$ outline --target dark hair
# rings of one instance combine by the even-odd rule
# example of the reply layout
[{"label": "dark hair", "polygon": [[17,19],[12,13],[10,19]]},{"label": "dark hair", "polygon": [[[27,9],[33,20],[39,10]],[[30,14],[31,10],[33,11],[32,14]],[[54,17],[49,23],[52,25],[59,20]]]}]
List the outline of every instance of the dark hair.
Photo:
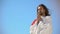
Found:
[{"label": "dark hair", "polygon": [[48,9],[44,4],[40,4],[37,8],[37,13],[38,11],[38,7],[42,6],[45,10],[45,16],[50,16]]}]

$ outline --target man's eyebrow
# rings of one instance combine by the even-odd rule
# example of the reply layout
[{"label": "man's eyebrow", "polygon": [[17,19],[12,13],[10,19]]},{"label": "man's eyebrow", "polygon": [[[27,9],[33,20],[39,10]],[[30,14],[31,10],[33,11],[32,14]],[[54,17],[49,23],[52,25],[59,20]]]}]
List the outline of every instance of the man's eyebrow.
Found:
[{"label": "man's eyebrow", "polygon": [[36,9],[39,10],[41,9]]}]

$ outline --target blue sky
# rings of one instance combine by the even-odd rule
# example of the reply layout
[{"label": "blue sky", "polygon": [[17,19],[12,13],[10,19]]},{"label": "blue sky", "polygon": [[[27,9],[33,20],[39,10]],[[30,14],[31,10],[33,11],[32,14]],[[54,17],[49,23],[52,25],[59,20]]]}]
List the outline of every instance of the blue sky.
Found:
[{"label": "blue sky", "polygon": [[32,20],[36,17],[35,14],[36,16],[35,11],[36,5],[33,3],[37,2],[33,0],[3,0],[2,3],[2,21],[3,25],[1,26],[3,26],[3,30],[4,34],[29,34],[29,31]]},{"label": "blue sky", "polygon": [[[55,9],[53,8],[49,8],[53,5],[50,6],[50,3],[46,2],[48,1],[40,0],[42,1],[38,0],[2,0],[1,3],[2,7],[1,5],[2,9],[1,15],[2,19],[1,17],[2,22],[0,23],[2,23],[1,27],[2,25],[2,30],[3,34],[30,34],[30,31],[29,33],[30,30],[29,31],[30,27],[31,23],[36,17],[36,9],[38,5],[42,3],[43,4],[45,4],[49,9],[53,9],[51,11]],[[54,32],[56,34],[55,32],[58,30],[55,31],[55,29],[57,29],[55,26],[54,29],[55,27]],[[55,16],[55,11],[53,15],[52,13],[52,16]],[[54,18],[53,18],[53,19],[57,20]],[[54,24],[52,25],[56,26]],[[52,21],[54,22],[54,20]],[[56,23],[55,22],[55,24],[56,24]]]}]

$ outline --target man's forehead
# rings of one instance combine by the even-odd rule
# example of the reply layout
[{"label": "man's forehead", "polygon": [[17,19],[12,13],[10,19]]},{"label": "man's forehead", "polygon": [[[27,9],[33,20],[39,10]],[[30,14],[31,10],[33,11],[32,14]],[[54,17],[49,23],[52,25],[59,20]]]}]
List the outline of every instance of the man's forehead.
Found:
[{"label": "man's forehead", "polygon": [[38,7],[39,10],[41,7]]},{"label": "man's forehead", "polygon": [[44,7],[40,6],[39,5],[38,9],[42,9]]}]

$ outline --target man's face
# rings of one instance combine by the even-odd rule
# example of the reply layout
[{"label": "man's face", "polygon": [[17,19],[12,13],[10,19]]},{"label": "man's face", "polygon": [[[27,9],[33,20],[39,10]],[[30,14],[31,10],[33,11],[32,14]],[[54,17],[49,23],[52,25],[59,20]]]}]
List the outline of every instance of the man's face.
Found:
[{"label": "man's face", "polygon": [[44,10],[43,6],[39,6],[41,7],[38,7],[38,14],[41,15],[45,14],[45,8]]}]

